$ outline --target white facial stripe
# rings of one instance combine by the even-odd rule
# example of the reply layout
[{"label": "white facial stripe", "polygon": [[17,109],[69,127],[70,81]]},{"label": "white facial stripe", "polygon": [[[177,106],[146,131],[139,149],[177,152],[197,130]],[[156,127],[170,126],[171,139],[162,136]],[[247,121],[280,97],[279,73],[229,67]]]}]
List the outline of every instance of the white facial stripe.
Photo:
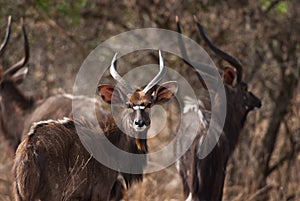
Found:
[{"label": "white facial stripe", "polygon": [[136,110],[144,110],[145,108],[145,106],[141,106],[137,105],[138,106],[133,106],[133,109]]}]

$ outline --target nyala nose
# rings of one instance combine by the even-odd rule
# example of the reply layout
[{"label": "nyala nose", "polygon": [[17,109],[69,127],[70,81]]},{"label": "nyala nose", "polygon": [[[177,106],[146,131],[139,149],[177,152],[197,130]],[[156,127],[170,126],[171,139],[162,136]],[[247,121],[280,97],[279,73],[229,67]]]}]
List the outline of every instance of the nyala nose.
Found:
[{"label": "nyala nose", "polygon": [[145,125],[145,121],[143,120],[136,120],[135,123],[137,125],[140,127],[143,127]]}]

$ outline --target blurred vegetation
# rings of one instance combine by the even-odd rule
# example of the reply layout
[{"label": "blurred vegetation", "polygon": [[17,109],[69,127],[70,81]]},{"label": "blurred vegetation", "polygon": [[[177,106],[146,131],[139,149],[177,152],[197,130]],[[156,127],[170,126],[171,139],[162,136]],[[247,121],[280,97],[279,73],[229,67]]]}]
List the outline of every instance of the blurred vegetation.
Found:
[{"label": "blurred vegetation", "polygon": [[[72,92],[72,88],[75,77],[85,57],[99,44],[105,40],[122,32],[138,28],[153,27],[176,30],[175,21],[175,16],[180,15],[184,34],[204,46],[220,68],[226,64],[212,54],[200,39],[199,34],[192,18],[192,14],[196,14],[206,28],[206,32],[216,44],[240,59],[244,65],[244,76],[251,89],[263,102],[263,107],[249,115],[237,148],[228,166],[223,200],[300,200],[300,86],[299,82],[300,74],[300,1],[296,0],[227,0],[178,1],[172,0],[165,1],[153,0],[145,1],[129,0],[111,1],[105,0],[53,1],[47,0],[27,1],[23,0],[11,1],[0,0],[0,36],[3,37],[8,15],[12,15],[13,23],[12,37],[8,48],[0,62],[5,66],[14,63],[22,56],[22,37],[20,29],[20,18],[24,16],[30,41],[31,57],[29,62],[30,72],[25,83],[20,87],[28,94],[43,98],[55,93]],[[131,200],[183,200],[180,180],[173,166],[163,171],[147,175],[144,182],[133,187],[128,194]],[[11,189],[12,178],[10,172],[12,166],[13,154],[6,149],[4,141],[0,146],[0,201],[12,200]],[[199,86],[197,78],[180,59],[166,56],[166,62],[196,86]],[[128,70],[133,64],[138,65],[139,61],[144,62],[144,54],[138,55],[133,59],[123,58]],[[199,89],[198,93],[199,97],[206,96],[205,92]],[[170,125],[178,117],[169,117]],[[175,131],[172,127],[168,132]],[[151,57],[146,59],[155,61]]]}]

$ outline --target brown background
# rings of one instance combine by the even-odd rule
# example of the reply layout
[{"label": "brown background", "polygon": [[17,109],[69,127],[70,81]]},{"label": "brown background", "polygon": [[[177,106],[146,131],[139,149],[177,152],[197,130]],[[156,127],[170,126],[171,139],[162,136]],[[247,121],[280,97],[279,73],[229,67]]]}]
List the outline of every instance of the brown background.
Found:
[{"label": "brown background", "polygon": [[[243,131],[237,148],[227,167],[227,174],[223,200],[300,200],[300,86],[299,82],[300,56],[299,46],[300,20],[300,2],[296,0],[287,1],[273,0],[261,0],[257,1],[243,0],[218,1],[214,0],[194,1],[190,0],[182,1],[171,0],[167,1],[152,0],[146,1],[129,0],[111,1],[106,0],[92,1],[83,0],[75,1],[52,1],[48,0],[30,1],[21,0],[15,1],[6,1],[0,0],[0,37],[4,38],[7,16],[12,14],[13,24],[12,36],[6,52],[1,59],[1,64],[8,66],[17,61],[22,55],[23,46],[19,20],[24,16],[29,37],[31,58],[28,64],[30,71],[26,80],[20,87],[27,95],[33,95],[38,98],[44,98],[57,93],[67,92],[71,93],[75,77],[84,59],[90,51],[103,41],[122,32],[138,28],[153,27],[176,30],[175,19],[176,14],[180,16],[185,35],[195,40],[205,48],[219,66],[225,65],[203,44],[192,18],[192,14],[196,14],[206,28],[206,32],[218,46],[239,58],[244,65],[244,76],[250,88],[263,102],[263,108],[250,113]],[[182,189],[176,169],[172,166],[162,171],[147,175],[143,183],[135,186],[129,191],[129,199],[134,200],[183,200]],[[13,154],[7,148],[4,141],[0,137],[0,201],[7,201],[12,200],[11,187],[12,180],[11,173]],[[190,78],[190,82],[196,86],[199,85],[195,77],[189,69],[180,59],[166,55],[165,58],[168,64],[181,74]],[[124,57],[125,68],[120,69],[124,73],[133,66],[147,63],[148,60],[156,64],[156,58],[147,54],[135,54],[135,57]],[[165,129],[159,140],[152,140],[149,147],[159,147],[158,143],[169,139],[169,134],[173,129],[172,122],[178,118],[174,115],[168,118],[170,129]],[[204,90],[198,90],[198,95],[205,98]]]}]

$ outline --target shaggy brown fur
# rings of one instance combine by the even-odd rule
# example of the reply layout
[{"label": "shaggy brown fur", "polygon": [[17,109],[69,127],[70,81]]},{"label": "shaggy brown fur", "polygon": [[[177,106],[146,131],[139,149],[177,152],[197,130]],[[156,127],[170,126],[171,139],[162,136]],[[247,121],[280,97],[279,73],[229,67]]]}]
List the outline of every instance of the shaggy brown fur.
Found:
[{"label": "shaggy brown fur", "polygon": [[[117,127],[113,126],[103,132],[99,130],[91,123],[83,120],[75,121],[69,120],[40,122],[32,127],[31,131],[17,149],[14,167],[15,185],[14,185],[16,200],[21,201],[29,201],[40,200],[47,201],[70,200],[108,200],[114,184],[118,176],[118,172],[106,167],[97,161],[85,148],[77,135],[76,128],[84,132],[84,137],[93,138],[93,141],[98,140],[102,140],[105,136],[115,145],[130,152],[136,152],[138,149],[133,140],[125,134],[122,133]],[[142,179],[142,175],[130,175],[130,177],[125,177],[130,184],[134,181]],[[92,147],[99,152],[103,153],[104,157],[110,157],[106,150],[101,150],[101,147]],[[146,150],[139,150],[143,154]]]}]

